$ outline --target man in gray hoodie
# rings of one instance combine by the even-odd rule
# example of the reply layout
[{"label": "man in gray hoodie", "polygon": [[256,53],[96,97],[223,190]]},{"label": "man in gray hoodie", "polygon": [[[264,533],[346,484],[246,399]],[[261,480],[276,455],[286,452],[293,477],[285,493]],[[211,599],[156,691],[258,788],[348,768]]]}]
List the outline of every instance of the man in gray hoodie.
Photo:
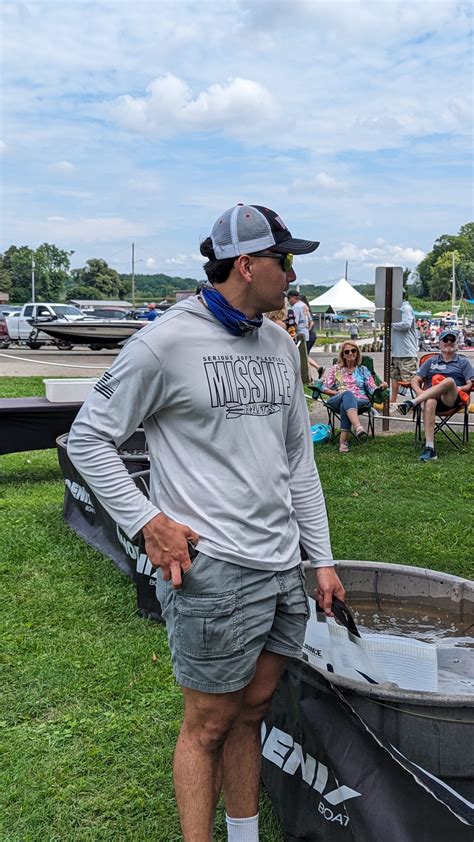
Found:
[{"label": "man in gray hoodie", "polygon": [[395,409],[397,405],[399,382],[410,382],[417,370],[418,364],[418,337],[414,312],[405,294],[401,309],[401,322],[392,323],[391,362],[391,410]]},{"label": "man in gray hoodie", "polygon": [[[333,597],[344,598],[344,589],[334,569],[324,498],[314,459],[309,420],[301,380],[298,351],[288,334],[261,314],[283,308],[289,284],[296,279],[292,255],[312,252],[319,243],[294,238],[276,213],[261,206],[237,205],[222,214],[201,246],[208,282],[197,295],[171,307],[162,317],[136,333],[96,385],[76,419],[69,437],[68,454],[105,508],[130,537],[142,530],[151,564],[162,569],[156,587],[167,628],[175,677],[182,688],[185,711],[174,759],[174,782],[184,842],[210,842],[219,790],[224,792],[229,840],[258,841],[258,799],[260,764],[260,726],[288,657],[300,655],[308,613],[301,562],[300,541],[317,573],[316,599],[329,615]],[[131,480],[115,450],[143,422],[150,453],[150,501],[145,498]]]}]

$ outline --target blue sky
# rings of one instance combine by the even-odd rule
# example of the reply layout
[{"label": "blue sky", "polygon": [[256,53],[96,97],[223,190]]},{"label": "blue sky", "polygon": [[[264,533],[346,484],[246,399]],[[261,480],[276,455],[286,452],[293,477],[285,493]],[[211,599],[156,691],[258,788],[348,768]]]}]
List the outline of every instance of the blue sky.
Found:
[{"label": "blue sky", "polygon": [[376,265],[415,266],[440,234],[455,232],[472,218],[472,46],[473,4],[446,0],[349,0],[229,0],[224,4],[206,0],[155,0],[151,2],[84,2],[77,0],[2,3],[2,250],[12,244],[36,247],[46,240],[73,252],[72,266],[82,266],[89,257],[104,257],[117,271],[130,271],[131,243],[135,242],[136,270],[202,278],[199,241],[209,234],[216,216],[239,201],[265,205],[277,210],[295,236],[321,240],[317,253],[296,259],[299,282],[327,283],[341,276],[347,259],[352,281],[373,282]]}]

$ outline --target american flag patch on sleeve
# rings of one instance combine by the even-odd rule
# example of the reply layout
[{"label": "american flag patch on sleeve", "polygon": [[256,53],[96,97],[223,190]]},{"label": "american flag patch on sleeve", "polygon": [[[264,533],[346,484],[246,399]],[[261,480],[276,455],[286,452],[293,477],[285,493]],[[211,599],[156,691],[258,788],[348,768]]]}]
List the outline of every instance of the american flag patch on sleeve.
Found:
[{"label": "american flag patch on sleeve", "polygon": [[105,398],[110,399],[116,389],[119,385],[120,381],[113,377],[109,372],[105,372],[101,378],[97,382],[94,386],[94,390],[95,390],[102,394]]}]

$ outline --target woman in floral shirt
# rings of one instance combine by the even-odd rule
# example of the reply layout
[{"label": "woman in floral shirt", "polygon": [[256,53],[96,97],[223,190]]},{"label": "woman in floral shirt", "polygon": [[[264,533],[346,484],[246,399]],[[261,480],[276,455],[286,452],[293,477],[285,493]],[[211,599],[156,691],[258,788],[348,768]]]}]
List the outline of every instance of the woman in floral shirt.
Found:
[{"label": "woman in floral shirt", "polygon": [[378,387],[372,375],[366,366],[361,365],[361,353],[359,348],[353,341],[347,341],[342,344],[337,363],[330,368],[323,382],[323,392],[331,396],[327,402],[329,406],[340,413],[341,423],[341,429],[339,443],[339,452],[347,453],[349,449],[348,444],[349,433],[352,425],[358,439],[363,440],[367,438],[367,434],[360,422],[358,411],[367,407],[370,403],[372,394],[377,388],[386,388],[387,384],[383,383]]}]

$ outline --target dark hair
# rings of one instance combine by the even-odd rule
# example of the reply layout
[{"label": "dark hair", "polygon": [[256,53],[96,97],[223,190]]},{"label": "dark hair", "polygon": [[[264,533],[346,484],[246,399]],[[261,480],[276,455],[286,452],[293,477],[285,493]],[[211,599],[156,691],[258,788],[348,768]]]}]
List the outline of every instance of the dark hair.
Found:
[{"label": "dark hair", "polygon": [[200,251],[203,256],[208,258],[208,262],[203,267],[204,270],[210,283],[215,284],[223,283],[227,280],[234,265],[235,257],[218,260],[216,259],[211,238],[207,237],[200,245]]}]

